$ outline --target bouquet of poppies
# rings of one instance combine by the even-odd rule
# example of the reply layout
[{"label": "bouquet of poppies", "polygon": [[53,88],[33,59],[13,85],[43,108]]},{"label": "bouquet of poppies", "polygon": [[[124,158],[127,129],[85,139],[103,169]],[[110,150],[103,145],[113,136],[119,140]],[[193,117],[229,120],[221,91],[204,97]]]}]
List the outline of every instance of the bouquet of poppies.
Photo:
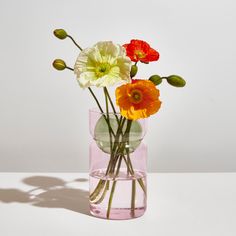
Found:
[{"label": "bouquet of poppies", "polygon": [[[157,87],[164,79],[171,85],[177,87],[181,87],[185,86],[185,80],[179,76],[175,75],[165,76],[153,75],[146,79],[137,79],[136,77],[138,70],[138,63],[143,63],[147,64],[159,60],[159,53],[146,42],[141,40],[133,39],[128,43],[121,46],[110,41],[103,41],[96,43],[94,46],[83,49],[64,29],[56,29],[53,35],[62,40],[68,38],[77,46],[80,52],[73,68],[68,66],[62,59],[56,59],[53,63],[53,67],[58,70],[68,69],[74,72],[81,88],[88,89],[96,103],[98,107],[101,117],[97,122],[94,134],[94,139],[100,141],[96,143],[100,149],[109,155],[109,162],[103,174],[103,178],[100,179],[90,194],[90,201],[94,204],[100,204],[106,197],[110,188],[106,210],[106,218],[110,218],[110,213],[112,206],[112,200],[116,185],[116,179],[119,175],[122,161],[127,168],[127,175],[134,177],[135,173],[130,155],[138,146],[140,142],[136,140],[136,142],[131,142],[131,132],[138,136],[142,131],[140,125],[138,125],[138,120],[146,118],[158,112],[161,106],[161,102],[159,99],[160,93]],[[137,179],[132,180],[131,212],[133,216],[135,205],[135,194],[136,180],[145,196],[146,192],[146,186],[144,182],[141,178]],[[93,86],[103,89],[105,105],[103,107],[92,89]],[[109,93],[109,86],[118,85],[115,91],[116,103],[118,110]],[[112,188],[110,185],[112,180]]]}]

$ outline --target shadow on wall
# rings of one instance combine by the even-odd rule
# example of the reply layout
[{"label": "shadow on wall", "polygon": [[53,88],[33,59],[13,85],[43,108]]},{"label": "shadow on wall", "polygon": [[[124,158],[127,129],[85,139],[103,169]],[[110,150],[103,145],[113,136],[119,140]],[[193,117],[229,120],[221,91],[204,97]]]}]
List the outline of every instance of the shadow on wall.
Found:
[{"label": "shadow on wall", "polygon": [[63,208],[69,210],[87,215],[90,215],[89,208],[89,193],[90,192],[75,188],[67,187],[68,184],[78,182],[85,182],[89,180],[82,178],[74,180],[70,182],[66,182],[61,179],[53,177],[41,176],[34,176],[23,179],[22,182],[33,187],[30,191],[22,191],[18,189],[0,189],[0,202],[7,203],[17,202],[20,203],[27,203],[31,205],[39,207],[52,208]]}]

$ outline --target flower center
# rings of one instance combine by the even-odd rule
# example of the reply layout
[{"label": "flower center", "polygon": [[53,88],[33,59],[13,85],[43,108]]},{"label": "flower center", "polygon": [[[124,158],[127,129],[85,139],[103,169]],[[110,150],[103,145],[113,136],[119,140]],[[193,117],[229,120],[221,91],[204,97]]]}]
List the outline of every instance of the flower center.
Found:
[{"label": "flower center", "polygon": [[135,55],[140,59],[144,58],[146,55],[143,51],[139,50],[135,50]]},{"label": "flower center", "polygon": [[98,65],[97,66],[95,72],[98,78],[102,77],[107,74],[108,74],[111,68],[111,65],[108,63],[102,63]]},{"label": "flower center", "polygon": [[140,103],[142,100],[143,96],[141,91],[136,89],[134,89],[133,91],[132,89],[131,96],[131,101],[136,104]]}]

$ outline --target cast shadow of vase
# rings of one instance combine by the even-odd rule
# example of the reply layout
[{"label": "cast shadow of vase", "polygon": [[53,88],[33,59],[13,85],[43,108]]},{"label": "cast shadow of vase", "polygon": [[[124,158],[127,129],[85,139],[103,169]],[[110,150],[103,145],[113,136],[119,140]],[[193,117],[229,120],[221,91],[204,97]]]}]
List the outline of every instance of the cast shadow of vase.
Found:
[{"label": "cast shadow of vase", "polygon": [[82,182],[89,181],[86,179],[78,179],[68,182],[58,178],[46,176],[34,176],[23,179],[22,182],[28,185],[33,186],[33,189],[24,192],[24,191],[17,189],[0,189],[0,202],[8,203],[15,202],[24,203],[28,203],[32,205],[37,207],[52,208],[61,208],[69,210],[87,215],[90,215],[89,208],[89,195],[88,191],[68,186],[72,183]]}]

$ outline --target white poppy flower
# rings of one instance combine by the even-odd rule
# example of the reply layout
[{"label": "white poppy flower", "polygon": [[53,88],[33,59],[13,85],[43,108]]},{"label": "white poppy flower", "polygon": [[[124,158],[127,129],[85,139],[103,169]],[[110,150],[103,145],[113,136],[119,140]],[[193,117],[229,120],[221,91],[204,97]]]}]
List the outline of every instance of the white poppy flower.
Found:
[{"label": "white poppy flower", "polygon": [[126,56],[126,50],[121,46],[117,44],[114,44],[110,41],[102,41],[104,42],[99,42],[92,47],[84,49],[79,55],[76,61],[74,68],[74,72],[81,87],[86,88],[92,86],[100,87],[111,86],[118,82],[124,81],[126,82],[130,82],[130,76],[131,62],[130,58]]}]

